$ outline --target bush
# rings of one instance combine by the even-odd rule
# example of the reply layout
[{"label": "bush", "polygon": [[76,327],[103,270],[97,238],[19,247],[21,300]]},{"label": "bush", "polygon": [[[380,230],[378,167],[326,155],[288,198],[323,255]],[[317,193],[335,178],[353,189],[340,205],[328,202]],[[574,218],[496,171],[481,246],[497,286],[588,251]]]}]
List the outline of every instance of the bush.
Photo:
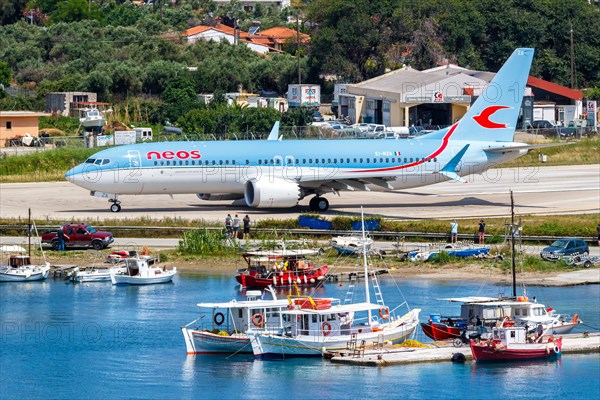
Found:
[{"label": "bush", "polygon": [[227,236],[225,232],[221,231],[208,231],[206,228],[201,230],[195,230],[187,231],[183,234],[183,238],[179,242],[177,250],[178,254],[183,255],[219,255],[225,253],[230,249],[227,245]]}]

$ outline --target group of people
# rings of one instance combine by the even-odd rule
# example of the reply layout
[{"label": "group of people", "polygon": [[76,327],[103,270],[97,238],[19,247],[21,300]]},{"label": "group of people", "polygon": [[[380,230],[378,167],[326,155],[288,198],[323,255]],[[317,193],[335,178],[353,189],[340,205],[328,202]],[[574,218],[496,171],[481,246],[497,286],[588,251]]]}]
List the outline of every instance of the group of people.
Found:
[{"label": "group of people", "polygon": [[[458,224],[456,220],[453,220],[450,224],[450,230],[451,243],[456,243],[457,241],[458,229]],[[486,224],[482,218],[479,223],[478,232],[478,236],[479,244],[484,244],[485,238],[485,232]]]},{"label": "group of people", "polygon": [[[248,239],[250,235],[250,218],[247,214],[241,221],[237,213],[232,219],[231,214],[227,214],[225,221],[226,232],[229,238]],[[241,222],[243,225],[243,230],[244,231],[240,232],[240,226]]]}]

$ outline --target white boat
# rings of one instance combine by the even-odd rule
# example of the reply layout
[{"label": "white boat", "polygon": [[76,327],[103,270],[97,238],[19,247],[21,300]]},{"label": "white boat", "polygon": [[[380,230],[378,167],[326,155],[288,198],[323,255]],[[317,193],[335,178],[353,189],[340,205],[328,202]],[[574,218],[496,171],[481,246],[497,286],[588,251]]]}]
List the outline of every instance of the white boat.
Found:
[{"label": "white boat", "polygon": [[218,354],[253,353],[249,338],[246,332],[251,328],[255,330],[281,330],[282,322],[281,311],[287,309],[288,303],[286,299],[278,300],[271,289],[272,299],[262,299],[262,291],[248,291],[246,295],[247,301],[240,301],[232,300],[228,302],[214,303],[200,303],[196,305],[201,309],[200,317],[181,328],[185,341],[187,354]]},{"label": "white boat", "polygon": [[85,128],[96,128],[98,129],[105,125],[106,121],[104,117],[100,111],[96,108],[85,108],[81,110],[83,116],[80,120],[81,125]]},{"label": "white boat", "polygon": [[[254,355],[258,358],[276,358],[320,356],[330,351],[337,351],[349,348],[352,343],[399,343],[412,335],[419,324],[419,309],[409,310],[404,316],[398,313],[400,307],[407,306],[405,302],[391,308],[385,305],[377,279],[376,274],[369,274],[365,247],[367,242],[363,240],[363,266],[365,276],[372,276],[373,288],[377,303],[370,303],[370,279],[364,279],[365,291],[365,302],[351,303],[352,296],[347,296],[348,304],[335,304],[340,300],[328,298],[314,298],[307,296],[290,297],[288,310],[282,312],[284,319],[283,332],[259,332],[252,330],[248,332]],[[353,282],[349,287],[349,294],[355,290]]]},{"label": "white boat", "polygon": [[365,251],[370,251],[373,245],[373,239],[366,237],[354,235],[349,236],[343,236],[333,237],[330,242],[333,248],[338,251],[339,254],[359,254]]},{"label": "white boat", "polygon": [[[47,279],[50,269],[50,264],[47,262],[41,265],[35,265],[31,264],[30,256],[23,254],[13,254],[9,256],[8,264],[0,264],[0,282],[13,282],[36,281]],[[2,252],[9,251],[15,251],[15,247],[19,247],[18,251],[23,252],[26,250],[18,246],[2,246]]]},{"label": "white boat", "polygon": [[112,266],[110,267],[92,267],[91,269],[81,270],[78,268],[75,269],[70,277],[71,281],[79,283],[90,282],[102,282],[111,281],[111,272],[118,274],[123,274],[127,271],[125,266]]},{"label": "white boat", "polygon": [[164,283],[171,282],[176,272],[175,266],[167,270],[166,266],[157,264],[157,258],[148,256],[141,256],[124,259],[124,263],[126,270],[122,275],[112,268],[110,274],[110,279],[114,285],[143,285]]}]

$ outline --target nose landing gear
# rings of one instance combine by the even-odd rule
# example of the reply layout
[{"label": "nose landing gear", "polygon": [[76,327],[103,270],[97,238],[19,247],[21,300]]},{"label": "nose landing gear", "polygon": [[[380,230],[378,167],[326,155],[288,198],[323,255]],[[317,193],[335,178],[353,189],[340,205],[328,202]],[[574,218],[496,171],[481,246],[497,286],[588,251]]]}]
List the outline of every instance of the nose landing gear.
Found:
[{"label": "nose landing gear", "polygon": [[120,201],[116,199],[109,199],[109,202],[111,202],[110,211],[116,213],[120,211],[121,210]]}]

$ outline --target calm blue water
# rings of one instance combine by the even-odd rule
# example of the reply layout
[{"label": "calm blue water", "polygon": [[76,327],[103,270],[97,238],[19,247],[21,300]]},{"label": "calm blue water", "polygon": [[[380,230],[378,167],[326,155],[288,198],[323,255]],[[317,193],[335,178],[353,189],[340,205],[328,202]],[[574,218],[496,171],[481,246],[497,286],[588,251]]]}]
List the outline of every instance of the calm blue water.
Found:
[{"label": "calm blue water", "polygon": [[[205,399],[360,398],[457,398],[466,399],[497,398],[599,398],[600,359],[599,355],[565,355],[559,361],[528,364],[484,366],[468,363],[459,366],[448,363],[424,364],[379,368],[336,365],[320,359],[273,361],[254,361],[251,355],[187,357],[180,327],[196,318],[196,303],[200,301],[226,301],[239,294],[231,276],[181,275],[171,284],[142,287],[116,287],[106,283],[75,285],[53,280],[21,284],[7,283],[0,285],[0,398],[79,398],[102,399],[132,398],[147,399]],[[422,320],[427,319],[428,313],[454,311],[436,299],[441,297],[498,294],[498,287],[474,283],[413,280],[399,282],[384,279],[381,284],[387,304],[393,304],[401,298],[397,285],[413,307],[422,307]],[[529,288],[529,296],[564,313],[578,313],[586,324],[581,330],[596,330],[600,325],[600,285],[563,288]],[[319,295],[343,297],[346,288],[331,284],[320,290]],[[421,332],[416,339],[426,341]]]}]

